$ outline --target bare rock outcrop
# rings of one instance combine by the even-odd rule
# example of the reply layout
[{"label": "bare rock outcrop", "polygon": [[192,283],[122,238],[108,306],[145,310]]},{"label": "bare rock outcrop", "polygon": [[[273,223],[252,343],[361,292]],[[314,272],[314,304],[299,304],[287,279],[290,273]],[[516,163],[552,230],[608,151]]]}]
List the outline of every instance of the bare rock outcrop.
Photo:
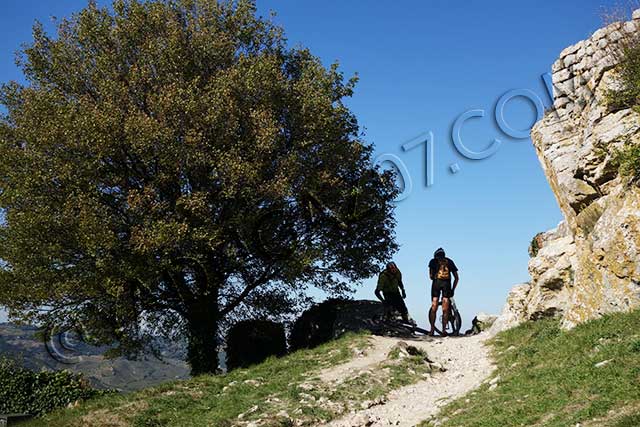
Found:
[{"label": "bare rock outcrop", "polygon": [[410,338],[415,336],[409,328],[401,326],[396,322],[383,321],[384,308],[381,302],[366,300],[328,299],[309,308],[294,322],[289,339],[290,350],[295,350],[305,348],[312,348],[334,339],[348,332],[368,331],[376,335]]},{"label": "bare rock outcrop", "polygon": [[563,326],[569,327],[609,312],[627,310],[640,304],[640,188],[619,175],[614,160],[614,152],[625,144],[640,144],[640,115],[632,109],[613,111],[608,108],[606,98],[609,91],[618,87],[616,72],[622,44],[640,36],[640,9],[629,22],[612,24],[595,32],[590,38],[565,49],[553,66],[554,109],[534,126],[531,135],[539,159],[565,219],[558,229],[537,236],[532,245],[540,238],[540,246],[528,266],[533,281],[513,288],[503,313],[495,328],[509,326],[524,320],[547,316],[561,317]]},{"label": "bare rock outcrop", "polygon": [[501,314],[491,327],[490,331],[495,332],[515,326],[523,321],[540,319],[546,317],[562,317],[570,299],[570,288],[574,279],[573,265],[576,260],[576,246],[567,224],[563,221],[555,228],[546,232],[540,233],[534,237],[529,248],[529,252],[531,256],[528,268],[531,278],[530,282],[517,285],[510,291],[505,305]]}]

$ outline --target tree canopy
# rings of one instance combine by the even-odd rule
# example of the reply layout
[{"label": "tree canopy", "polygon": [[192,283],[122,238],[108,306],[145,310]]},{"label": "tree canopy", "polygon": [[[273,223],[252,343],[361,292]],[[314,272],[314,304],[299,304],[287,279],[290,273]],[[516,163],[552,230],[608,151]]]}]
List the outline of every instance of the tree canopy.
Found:
[{"label": "tree canopy", "polygon": [[57,35],[49,36],[38,22],[33,28],[33,41],[20,52],[17,61],[28,83],[8,82],[1,87],[0,102],[7,112],[0,118],[0,208],[5,213],[0,232],[0,304],[9,308],[12,317],[42,324],[73,326],[80,322],[97,341],[118,343],[119,351],[127,354],[143,347],[147,336],[159,331],[178,331],[187,337],[189,362],[194,373],[214,371],[218,332],[231,320],[242,318],[285,318],[307,303],[306,290],[314,286],[332,295],[346,294],[359,280],[373,275],[397,248],[394,238],[393,200],[398,192],[391,174],[372,165],[372,147],[364,142],[355,116],[343,102],[353,94],[355,79],[345,80],[336,63],[328,68],[307,49],[288,47],[281,28],[257,14],[253,1],[175,0],[118,0],[108,9],[91,2],[85,9],[57,23]]}]

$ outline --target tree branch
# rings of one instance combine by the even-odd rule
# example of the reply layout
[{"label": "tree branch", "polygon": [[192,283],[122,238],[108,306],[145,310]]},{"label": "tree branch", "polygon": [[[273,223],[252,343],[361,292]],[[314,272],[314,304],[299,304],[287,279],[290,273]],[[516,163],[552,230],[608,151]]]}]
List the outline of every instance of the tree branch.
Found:
[{"label": "tree branch", "polygon": [[244,290],[236,297],[236,299],[223,308],[220,312],[222,317],[226,315],[232,311],[239,305],[240,305],[247,296],[255,289],[264,284],[268,282],[276,276],[279,272],[278,270],[270,273],[264,272],[262,276],[246,286]]}]

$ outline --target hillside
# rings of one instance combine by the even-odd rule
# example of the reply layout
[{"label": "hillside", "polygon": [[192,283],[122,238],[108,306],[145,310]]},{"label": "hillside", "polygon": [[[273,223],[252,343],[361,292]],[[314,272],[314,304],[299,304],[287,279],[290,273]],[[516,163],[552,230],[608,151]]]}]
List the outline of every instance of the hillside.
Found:
[{"label": "hillside", "polygon": [[272,359],[248,369],[239,369],[225,375],[196,377],[190,380],[173,382],[131,394],[105,397],[81,404],[77,407],[52,413],[44,419],[34,420],[26,425],[39,426],[249,426],[261,427],[319,425],[331,422],[330,426],[381,425],[414,426],[451,400],[478,386],[492,370],[483,342],[483,335],[448,339],[426,338],[407,341],[397,338],[350,334],[312,350],[302,350],[279,359]]},{"label": "hillside", "polygon": [[527,323],[499,334],[491,342],[497,368],[492,378],[477,390],[449,405],[432,422],[425,422],[422,426],[436,426],[441,425],[466,427],[529,426],[634,427],[640,426],[640,309],[630,313],[611,314],[597,320],[590,321],[567,331],[560,329],[560,320],[546,320]]},{"label": "hillside", "polygon": [[128,360],[124,358],[106,359],[103,355],[107,347],[95,347],[78,340],[68,343],[63,357],[54,358],[48,351],[36,328],[8,323],[0,323],[0,355],[17,360],[20,364],[34,371],[67,369],[84,375],[94,387],[102,389],[116,389],[122,391],[130,391],[137,390],[171,380],[188,378],[189,369],[184,359],[184,350],[180,343],[157,342],[163,360],[150,355],[143,356],[137,360]]},{"label": "hillside", "polygon": [[471,337],[449,338],[427,338],[413,341],[365,335],[349,335],[313,350],[302,350],[280,359],[272,359],[260,365],[219,376],[201,376],[190,380],[173,382],[131,394],[105,397],[31,421],[27,426],[259,426],[263,427],[315,425],[344,426],[494,426],[592,426],[631,427],[640,424],[640,311],[609,315],[580,325],[570,331],[561,330],[559,320],[528,322],[496,335],[485,348],[486,333]]},{"label": "hillside", "polygon": [[[640,146],[640,108],[611,109],[607,101],[613,88],[618,87],[617,68],[621,45],[640,30],[640,10],[627,23],[613,23],[563,51],[553,66],[554,105],[532,129],[532,143],[564,218],[556,228],[535,235],[529,247],[529,282],[516,286],[510,293],[502,314],[489,330],[477,335],[445,338],[388,335],[388,331],[376,331],[373,311],[382,311],[380,302],[359,301],[360,312],[332,308],[318,311],[302,324],[300,336],[320,337],[332,340],[313,349],[302,349],[248,368],[219,375],[202,375],[186,379],[186,364],[167,350],[167,364],[148,359],[137,362],[104,359],[99,350],[81,345],[82,360],[66,366],[49,357],[31,329],[5,325],[0,336],[0,351],[21,354],[30,368],[67,368],[86,373],[93,384],[102,387],[115,387],[133,392],[109,395],[74,404],[23,424],[27,426],[134,426],[292,427],[297,426],[364,427],[440,427],[571,426],[638,427],[640,421],[640,185],[621,174],[616,154],[621,149]],[[215,347],[200,349],[208,362],[215,356]],[[292,350],[306,347],[312,340],[291,346]],[[253,342],[245,334],[238,341]]]}]

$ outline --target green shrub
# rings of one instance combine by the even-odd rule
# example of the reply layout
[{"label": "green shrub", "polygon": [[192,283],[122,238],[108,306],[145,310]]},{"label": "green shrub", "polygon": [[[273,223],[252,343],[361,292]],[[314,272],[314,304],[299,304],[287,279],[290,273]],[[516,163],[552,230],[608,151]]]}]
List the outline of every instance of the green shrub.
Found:
[{"label": "green shrub", "polygon": [[65,370],[59,371],[47,371],[35,372],[20,366],[15,362],[6,358],[0,358],[0,413],[26,413],[36,416],[49,412],[54,409],[65,406],[76,401],[85,399],[111,392],[92,389],[82,375],[73,373]]},{"label": "green shrub", "polygon": [[[606,94],[607,107],[613,111],[629,108],[631,108],[640,114],[640,37],[636,36],[626,41],[620,51],[620,60],[617,69],[617,74],[619,85],[616,89],[609,90]],[[620,174],[629,178],[633,181],[640,179],[640,146],[636,145],[626,144],[622,149],[614,152],[614,164],[617,164]]]},{"label": "green shrub", "polygon": [[286,337],[285,330],[283,325],[275,322],[264,320],[245,320],[235,324],[230,328],[227,338],[227,367],[229,371],[241,367],[246,367],[260,363],[271,356],[283,356],[287,353]]},{"label": "green shrub", "polygon": [[615,165],[617,165],[621,175],[628,177],[634,181],[640,178],[640,145],[634,144],[636,145],[625,145],[622,149],[615,152],[613,160]]},{"label": "green shrub", "polygon": [[324,343],[328,342],[334,338],[335,331],[334,328],[338,312],[340,305],[344,303],[344,300],[331,298],[326,300],[319,304],[314,305],[300,315],[300,316],[294,323],[290,335],[290,342],[291,350],[293,351],[305,348],[313,348]]},{"label": "green shrub", "polygon": [[529,256],[532,257],[536,257],[539,251],[540,247],[540,241],[542,233],[537,233],[532,239],[529,248]]},{"label": "green shrub", "polygon": [[638,110],[640,106],[640,41],[634,38],[623,47],[621,51],[621,59],[618,69],[618,74],[620,85],[617,89],[608,91],[607,96],[607,102],[610,109],[617,110],[628,108],[633,108]]}]

